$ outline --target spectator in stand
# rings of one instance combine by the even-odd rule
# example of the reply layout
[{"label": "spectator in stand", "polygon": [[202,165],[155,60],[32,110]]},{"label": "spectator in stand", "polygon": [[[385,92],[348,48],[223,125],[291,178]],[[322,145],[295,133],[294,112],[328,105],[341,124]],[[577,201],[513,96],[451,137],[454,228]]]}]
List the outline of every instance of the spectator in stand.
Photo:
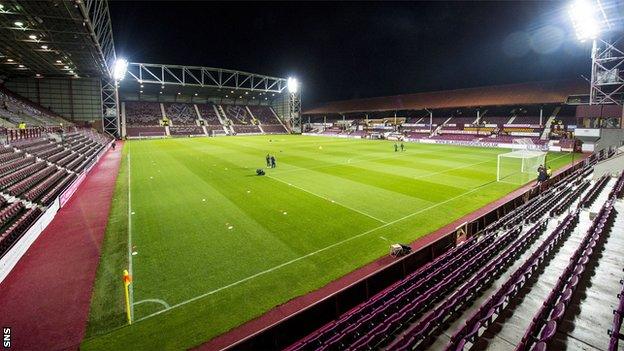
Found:
[{"label": "spectator in stand", "polygon": [[546,173],[547,179],[550,179],[552,175],[552,170],[550,166],[548,166],[546,170]]},{"label": "spectator in stand", "polygon": [[546,170],[543,165],[540,165],[538,168],[538,173],[536,186],[541,186],[543,182],[547,180],[547,175]]},{"label": "spectator in stand", "polygon": [[21,137],[24,137],[26,133],[26,123],[22,121],[18,125],[19,133]]}]

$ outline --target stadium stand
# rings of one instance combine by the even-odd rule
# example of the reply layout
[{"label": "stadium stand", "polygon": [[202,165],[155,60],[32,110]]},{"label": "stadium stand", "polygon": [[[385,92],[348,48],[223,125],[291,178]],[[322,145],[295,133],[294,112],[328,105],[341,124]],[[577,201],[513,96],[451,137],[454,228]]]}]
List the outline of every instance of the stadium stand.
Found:
[{"label": "stadium stand", "polygon": [[29,139],[16,141],[4,146],[0,147],[0,257],[10,248],[38,217],[48,205],[76,179],[77,174],[95,162],[97,155],[102,152],[111,139],[96,133],[84,131],[74,131],[63,136],[61,141],[48,138]]},{"label": "stadium stand", "polygon": [[26,99],[12,92],[4,87],[0,86],[0,118],[5,122],[4,126],[15,126],[21,122],[23,122],[30,126],[39,126],[43,127],[50,126],[58,126],[62,124],[66,126],[72,125],[70,123],[54,113],[33,102]]},{"label": "stadium stand", "polygon": [[199,135],[204,135],[203,129],[197,123],[197,114],[194,105],[178,103],[168,103],[164,104],[166,116],[171,120],[170,135],[174,136],[176,135],[180,136]]},{"label": "stadium stand", "polygon": [[248,106],[249,110],[252,114],[254,118],[260,122],[263,132],[269,134],[274,134],[287,133],[287,131],[280,121],[277,118],[269,106]]},{"label": "stadium stand", "polygon": [[[560,269],[562,273],[553,275],[557,279],[516,346],[518,350],[562,349],[554,340],[571,305],[585,303],[578,298],[577,290],[589,289],[589,268],[601,259],[597,252],[616,223],[615,199],[624,196],[624,173],[614,180],[606,175],[592,182],[592,164],[609,155],[590,157],[586,166],[553,183],[540,195],[517,207],[485,228],[480,236],[469,237],[466,241],[443,254],[306,337],[289,346],[286,350],[352,350],[369,349],[408,350],[429,348],[452,350],[468,350],[486,336],[496,323],[503,323],[503,328],[497,325],[495,333],[505,332],[508,323],[516,330],[519,326],[512,320],[499,318],[512,306],[522,305],[528,290],[533,289],[535,280],[545,279],[544,267],[548,265],[547,270]],[[624,303],[620,293],[610,332],[609,350],[617,350]],[[599,209],[597,214],[592,220],[584,209]],[[494,350],[497,344],[489,344]],[[620,214],[619,224],[624,221]]]}]

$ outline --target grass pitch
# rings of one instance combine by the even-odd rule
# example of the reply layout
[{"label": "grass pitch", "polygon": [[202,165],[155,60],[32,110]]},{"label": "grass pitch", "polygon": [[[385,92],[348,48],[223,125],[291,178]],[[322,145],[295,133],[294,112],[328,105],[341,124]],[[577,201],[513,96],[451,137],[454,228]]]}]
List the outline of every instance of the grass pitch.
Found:
[{"label": "grass pitch", "polygon": [[[184,349],[200,344],[291,299],[320,287],[387,253],[389,243],[413,241],[497,199],[519,187],[515,184],[496,182],[496,156],[509,150],[407,143],[405,152],[393,152],[393,142],[295,136],[250,136],[236,137],[132,141],[126,142],[93,297],[87,336],[81,347],[87,350],[138,349]],[[121,273],[130,263],[133,277],[134,325],[125,326]],[[256,168],[266,168],[264,157],[269,152],[277,157],[277,169],[268,169],[265,177],[255,176]],[[546,161],[555,169],[571,161],[571,155],[550,153]]]}]

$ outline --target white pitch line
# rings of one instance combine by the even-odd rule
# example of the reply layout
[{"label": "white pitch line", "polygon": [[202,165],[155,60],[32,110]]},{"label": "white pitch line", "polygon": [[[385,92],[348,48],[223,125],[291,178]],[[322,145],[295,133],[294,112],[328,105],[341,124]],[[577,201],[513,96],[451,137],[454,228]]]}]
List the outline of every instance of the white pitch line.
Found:
[{"label": "white pitch line", "polygon": [[275,180],[276,180],[285,184],[293,187],[310,194],[325,200],[343,207],[361,214],[373,219],[382,223],[387,223],[387,222],[369,214],[341,203],[323,196],[310,191],[295,185],[269,175],[266,176],[268,177]]},{"label": "white pitch line", "polygon": [[166,307],[164,308],[170,308],[170,306],[166,301],[159,299],[146,299],[139,301],[132,304],[133,306],[136,305],[149,302],[158,303],[164,306]]},{"label": "white pitch line", "polygon": [[474,192],[492,184],[498,184],[495,182],[490,182],[463,193],[454,197],[422,209],[418,211],[395,220],[376,227],[354,236],[345,239],[315,251],[283,263],[263,271],[257,273],[237,281],[213,290],[181,302],[170,307],[143,317],[134,322],[138,322],[155,316],[163,313],[169,310],[174,309],[216,293],[229,288],[274,271],[325,251],[366,235],[424,212]]},{"label": "white pitch line", "polygon": [[129,284],[130,311],[131,319],[132,321],[134,318],[133,288],[134,284],[133,266],[132,257],[132,224],[131,219],[132,215],[131,196],[131,176],[130,155],[129,151],[127,156],[128,172],[128,267],[129,273],[133,280],[131,284]]}]

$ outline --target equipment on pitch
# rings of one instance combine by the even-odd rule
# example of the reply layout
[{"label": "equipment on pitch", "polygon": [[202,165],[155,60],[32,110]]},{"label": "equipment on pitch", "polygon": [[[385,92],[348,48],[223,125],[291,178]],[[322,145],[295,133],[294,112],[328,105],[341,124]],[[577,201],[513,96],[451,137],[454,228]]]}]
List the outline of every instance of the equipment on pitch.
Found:
[{"label": "equipment on pitch", "polygon": [[403,256],[408,254],[413,250],[410,246],[402,244],[396,243],[398,244],[394,244],[390,245],[390,252],[391,256],[396,257],[398,257]]}]

